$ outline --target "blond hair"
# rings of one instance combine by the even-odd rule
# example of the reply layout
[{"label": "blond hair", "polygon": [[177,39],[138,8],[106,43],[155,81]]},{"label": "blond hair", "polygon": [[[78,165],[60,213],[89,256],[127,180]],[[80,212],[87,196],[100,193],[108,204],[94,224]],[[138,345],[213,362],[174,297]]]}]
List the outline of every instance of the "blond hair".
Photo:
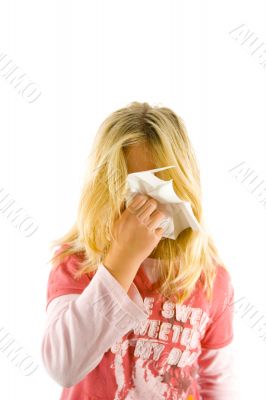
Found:
[{"label": "blond hair", "polygon": [[193,231],[191,227],[183,230],[175,240],[166,238],[160,241],[149,257],[158,258],[160,271],[159,278],[154,287],[156,291],[162,295],[179,303],[183,303],[192,293],[198,280],[203,283],[203,292],[207,291],[207,299],[211,302],[213,286],[218,264],[224,266],[213,241],[204,224],[201,200],[201,186],[199,169],[193,148],[187,133],[183,120],[169,108],[149,105],[148,103],[132,102],[128,106],[117,110],[110,114],[101,124],[95,137],[91,152],[88,158],[88,163],[78,209],[76,221],[67,233],[59,239],[52,241],[51,247],[58,246],[63,246],[61,251],[51,258],[49,262],[61,261],[65,256],[82,253],[83,257],[75,274],[76,279],[84,274],[95,271],[109,250],[112,238],[112,229],[114,221],[121,216],[123,202],[125,198],[126,188],[125,182],[127,175],[126,150],[130,145],[143,143],[148,144],[155,167],[154,168],[172,165],[177,167],[155,173],[161,179],[172,179],[174,189],[179,198],[190,203],[195,216],[201,227],[201,231]]}]

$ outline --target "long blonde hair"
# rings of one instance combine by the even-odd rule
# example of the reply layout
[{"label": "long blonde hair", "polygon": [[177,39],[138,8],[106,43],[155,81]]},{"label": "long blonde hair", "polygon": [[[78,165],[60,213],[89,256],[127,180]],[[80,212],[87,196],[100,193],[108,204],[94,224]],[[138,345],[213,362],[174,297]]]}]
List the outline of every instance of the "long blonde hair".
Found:
[{"label": "long blonde hair", "polygon": [[95,271],[109,250],[112,238],[112,229],[114,221],[121,216],[126,190],[125,181],[128,173],[125,152],[129,145],[142,143],[147,144],[151,152],[155,168],[172,165],[177,167],[155,173],[160,179],[173,179],[173,187],[178,197],[185,201],[189,201],[195,216],[201,227],[201,231],[194,231],[190,227],[180,233],[176,240],[166,238],[160,241],[149,257],[155,258],[162,261],[159,265],[160,271],[159,278],[155,285],[155,290],[166,297],[182,304],[192,293],[198,280],[203,283],[203,291],[207,293],[207,298],[211,302],[214,281],[218,264],[224,266],[213,240],[204,225],[201,198],[201,186],[199,169],[193,148],[188,136],[183,120],[169,108],[149,105],[148,103],[132,102],[128,106],[117,110],[110,114],[101,124],[95,137],[91,152],[88,158],[88,163],[78,209],[76,221],[67,233],[60,238],[51,242],[50,248],[60,245],[63,250],[57,253],[48,261],[51,262],[60,261],[68,255],[83,254],[78,270],[74,273],[76,278],[84,274]]}]

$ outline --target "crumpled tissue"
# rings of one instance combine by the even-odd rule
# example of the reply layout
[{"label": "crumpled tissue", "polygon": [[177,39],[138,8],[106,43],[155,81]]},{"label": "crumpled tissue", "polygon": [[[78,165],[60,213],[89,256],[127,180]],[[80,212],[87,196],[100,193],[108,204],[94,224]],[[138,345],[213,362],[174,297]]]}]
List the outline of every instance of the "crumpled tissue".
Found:
[{"label": "crumpled tissue", "polygon": [[158,227],[165,228],[162,237],[167,238],[176,239],[183,230],[190,227],[194,230],[200,230],[200,225],[195,217],[189,202],[181,200],[175,193],[172,183],[173,179],[169,180],[163,180],[154,175],[154,173],[166,169],[177,166],[168,166],[166,167],[158,168],[139,172],[129,173],[126,179],[126,207],[137,193],[146,194],[155,199],[159,202],[158,207],[167,217],[162,221]]}]

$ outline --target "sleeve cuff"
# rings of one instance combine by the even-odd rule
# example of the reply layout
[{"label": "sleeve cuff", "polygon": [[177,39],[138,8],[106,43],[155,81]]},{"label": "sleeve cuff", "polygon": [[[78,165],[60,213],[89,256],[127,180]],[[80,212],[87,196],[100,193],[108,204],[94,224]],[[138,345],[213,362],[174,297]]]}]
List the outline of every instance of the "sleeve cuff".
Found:
[{"label": "sleeve cuff", "polygon": [[130,287],[128,293],[125,290],[112,274],[109,271],[102,262],[98,267],[98,274],[106,288],[119,304],[125,310],[135,319],[146,319],[149,315],[145,309],[143,300],[136,286],[133,282]]},{"label": "sleeve cuff", "polygon": [[150,314],[145,309],[144,304],[141,296],[136,286],[133,282],[130,287],[128,293],[102,263],[100,263],[97,270],[90,283],[84,292],[88,292],[88,296],[83,296],[77,301],[84,303],[84,307],[87,308],[93,307],[95,312],[101,314],[108,320],[110,324],[114,325],[117,330],[125,332],[125,329],[132,330],[137,324],[145,322]]}]

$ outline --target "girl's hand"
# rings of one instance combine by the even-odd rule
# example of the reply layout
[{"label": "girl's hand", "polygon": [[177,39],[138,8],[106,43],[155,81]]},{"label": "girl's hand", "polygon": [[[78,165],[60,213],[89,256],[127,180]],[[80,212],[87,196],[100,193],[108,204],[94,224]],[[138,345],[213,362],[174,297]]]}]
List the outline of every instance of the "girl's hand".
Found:
[{"label": "girl's hand", "polygon": [[163,228],[158,228],[161,222],[166,216],[163,212],[158,209],[157,210],[158,202],[149,196],[142,194],[137,194],[131,201],[128,206],[123,212],[120,218],[114,223],[113,232],[114,240],[111,245],[114,250],[121,254],[129,260],[135,261],[140,263],[147,258],[160,241],[163,232]]},{"label": "girl's hand", "polygon": [[120,218],[115,221],[112,231],[114,237],[109,250],[104,259],[103,264],[127,292],[133,280],[140,265],[150,254],[162,237],[163,228],[157,228],[165,216],[163,212],[157,209],[157,201],[149,196],[137,194],[122,213]]}]

